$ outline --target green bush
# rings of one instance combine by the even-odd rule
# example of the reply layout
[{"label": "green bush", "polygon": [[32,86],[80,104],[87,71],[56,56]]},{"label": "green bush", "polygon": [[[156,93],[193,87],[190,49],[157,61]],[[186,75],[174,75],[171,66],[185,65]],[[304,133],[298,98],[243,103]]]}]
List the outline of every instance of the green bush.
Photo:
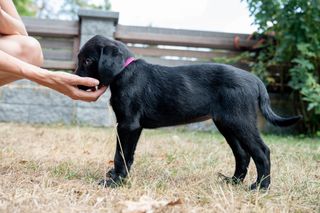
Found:
[{"label": "green bush", "polygon": [[33,3],[33,0],[13,0],[14,3],[17,9],[17,10],[21,16],[33,16],[35,15],[35,11],[33,7],[32,8]]},{"label": "green bush", "polygon": [[297,112],[304,116],[304,132],[314,134],[320,131],[320,36],[320,0],[247,0],[251,14],[255,19],[254,24],[258,25],[258,34],[263,35],[268,35],[270,38],[265,40],[263,48],[259,52],[254,55],[256,61],[252,67],[255,72],[267,82],[271,82],[266,70],[273,65],[287,67],[290,78],[289,86],[293,88]]}]

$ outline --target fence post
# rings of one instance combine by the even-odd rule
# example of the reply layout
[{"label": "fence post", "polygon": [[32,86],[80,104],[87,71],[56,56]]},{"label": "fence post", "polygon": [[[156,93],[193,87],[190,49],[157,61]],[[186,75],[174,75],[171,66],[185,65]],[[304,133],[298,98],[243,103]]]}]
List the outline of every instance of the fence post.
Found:
[{"label": "fence post", "polygon": [[111,38],[115,37],[114,36],[114,34],[119,17],[119,13],[117,12],[113,12],[109,11],[80,9],[78,13],[80,26],[80,47],[91,38],[96,35],[102,35]]}]

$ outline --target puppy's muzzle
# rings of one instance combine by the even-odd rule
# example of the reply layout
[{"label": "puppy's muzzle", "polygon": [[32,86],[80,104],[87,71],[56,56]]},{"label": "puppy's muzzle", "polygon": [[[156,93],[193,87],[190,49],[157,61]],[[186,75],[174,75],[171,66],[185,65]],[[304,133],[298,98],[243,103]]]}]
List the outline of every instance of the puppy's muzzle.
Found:
[{"label": "puppy's muzzle", "polygon": [[94,87],[89,87],[81,85],[78,85],[77,87],[82,90],[87,91],[94,91],[98,88]]}]

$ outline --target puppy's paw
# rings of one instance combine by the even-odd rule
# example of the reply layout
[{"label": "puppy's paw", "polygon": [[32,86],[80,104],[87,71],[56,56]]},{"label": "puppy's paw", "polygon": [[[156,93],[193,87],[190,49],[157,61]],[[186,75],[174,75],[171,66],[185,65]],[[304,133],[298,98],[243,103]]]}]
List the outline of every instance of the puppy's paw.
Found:
[{"label": "puppy's paw", "polygon": [[114,168],[110,169],[106,174],[107,179],[108,178],[112,178],[117,176],[117,175]]},{"label": "puppy's paw", "polygon": [[236,176],[230,177],[223,175],[225,174],[219,173],[218,172],[218,176],[220,179],[228,184],[232,184],[234,185],[241,184],[242,182],[242,180],[235,177]]},{"label": "puppy's paw", "polygon": [[124,184],[124,177],[120,175],[115,172],[115,169],[110,169],[106,174],[106,179],[101,180],[98,184],[99,185],[106,187],[115,188],[120,186]]},{"label": "puppy's paw", "polygon": [[103,179],[100,181],[99,181],[98,185],[102,186],[106,188],[108,187],[111,188],[115,188],[120,186],[123,185],[123,181],[115,180],[114,180],[110,178],[111,179]]},{"label": "puppy's paw", "polygon": [[249,188],[249,190],[253,191],[254,190],[258,190],[264,192],[268,191],[270,186],[267,184],[258,184],[257,182],[252,184],[251,184]]}]

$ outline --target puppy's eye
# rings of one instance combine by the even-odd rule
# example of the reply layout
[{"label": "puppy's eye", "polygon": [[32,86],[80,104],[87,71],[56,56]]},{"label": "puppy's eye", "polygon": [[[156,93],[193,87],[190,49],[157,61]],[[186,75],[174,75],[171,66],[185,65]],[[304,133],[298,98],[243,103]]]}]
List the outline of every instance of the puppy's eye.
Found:
[{"label": "puppy's eye", "polygon": [[87,66],[92,64],[93,60],[92,62],[92,59],[88,58],[85,60],[85,63]]}]

